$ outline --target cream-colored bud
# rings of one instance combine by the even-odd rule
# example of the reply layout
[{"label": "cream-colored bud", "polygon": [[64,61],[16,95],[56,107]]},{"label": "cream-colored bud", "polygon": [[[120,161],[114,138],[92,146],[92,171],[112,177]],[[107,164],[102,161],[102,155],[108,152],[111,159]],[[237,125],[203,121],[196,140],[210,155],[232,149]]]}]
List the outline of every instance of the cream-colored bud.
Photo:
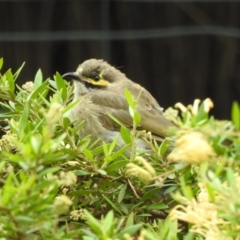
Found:
[{"label": "cream-colored bud", "polygon": [[64,165],[72,166],[75,167],[73,166],[78,166],[81,164],[77,161],[66,161],[68,162],[64,163]]},{"label": "cream-colored bud", "polygon": [[85,214],[84,213],[83,209],[78,209],[80,210],[74,210],[70,212],[70,219],[75,220],[73,221],[85,220],[87,219]]},{"label": "cream-colored bud", "polygon": [[[178,115],[178,110],[175,109],[171,107],[170,107],[166,109],[163,113],[164,116],[169,119],[176,118]],[[176,108],[177,103],[175,106]]]},{"label": "cream-colored bud", "polygon": [[69,193],[69,188],[64,187],[64,188],[61,189],[62,193],[65,195],[67,195],[68,191]]},{"label": "cream-colored bud", "polygon": [[26,82],[23,86],[22,84],[22,89],[23,89],[29,93],[31,93],[34,89],[34,83],[31,81]]},{"label": "cream-colored bud", "polygon": [[205,99],[203,103],[204,105],[204,111],[208,113],[210,110],[210,109],[214,107],[214,105],[211,99],[210,98],[206,98],[208,99]]},{"label": "cream-colored bud", "polygon": [[16,145],[15,143],[17,139],[17,138],[16,134],[12,134],[9,130],[5,135],[4,134],[0,140],[0,150],[3,151],[3,150],[7,151],[11,151],[15,149],[16,149]]},{"label": "cream-colored bud", "polygon": [[211,157],[215,155],[213,148],[212,148],[203,134],[199,132],[193,132],[180,136],[176,141],[176,148],[169,154],[168,159],[173,161],[180,162],[186,162],[192,164],[199,164],[203,162],[211,160]]},{"label": "cream-colored bud", "polygon": [[192,113],[193,115],[197,115],[199,109],[199,105],[201,101],[199,100],[201,99],[195,99],[193,105],[192,109]]},{"label": "cream-colored bud", "polygon": [[187,108],[181,103],[179,102],[175,104],[174,107],[179,109],[180,111],[184,113],[185,112],[187,112]]},{"label": "cream-colored bud", "polygon": [[138,240],[145,240],[146,231],[145,230],[141,230],[140,235],[138,238]]},{"label": "cream-colored bud", "polygon": [[77,178],[75,174],[71,171],[67,172],[61,171],[60,174],[60,179],[63,185],[67,186],[71,186],[76,184],[77,180]]},{"label": "cream-colored bud", "polygon": [[126,233],[123,235],[124,239],[125,240],[133,240],[133,238],[127,233]]},{"label": "cream-colored bud", "polygon": [[64,108],[61,104],[54,102],[56,103],[53,103],[50,107],[49,111],[46,114],[45,112],[45,117],[49,125],[51,125],[55,124],[59,120],[63,113]]},{"label": "cream-colored bud", "polygon": [[68,212],[70,207],[72,204],[71,198],[70,200],[69,197],[65,195],[60,195],[55,198],[54,205],[54,212],[58,214],[59,215],[64,214]]},{"label": "cream-colored bud", "polygon": [[157,175],[156,174],[155,169],[151,166],[149,162],[141,156],[137,156],[135,159],[135,161],[137,161],[142,164],[147,171],[153,176]]},{"label": "cream-colored bud", "polygon": [[130,177],[136,177],[142,182],[147,184],[148,183],[153,180],[152,176],[151,175],[148,171],[143,168],[136,165],[137,164],[130,163],[126,165],[126,175]]}]

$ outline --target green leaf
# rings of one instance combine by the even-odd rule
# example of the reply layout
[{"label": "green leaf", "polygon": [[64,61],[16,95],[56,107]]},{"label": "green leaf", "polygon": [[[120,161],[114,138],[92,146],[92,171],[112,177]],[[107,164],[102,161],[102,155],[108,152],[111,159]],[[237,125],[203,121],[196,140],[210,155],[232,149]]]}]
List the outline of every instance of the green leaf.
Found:
[{"label": "green leaf", "polygon": [[79,151],[83,151],[89,146],[90,140],[88,137],[88,136],[83,139],[79,140],[79,142],[77,146],[78,146],[79,150]]},{"label": "green leaf", "polygon": [[89,159],[87,160],[93,161],[93,155],[90,150],[89,151],[86,147],[83,151],[84,155]]},{"label": "green leaf", "polygon": [[134,225],[134,214],[135,213],[131,212],[128,217],[126,223],[126,227],[128,227]]},{"label": "green leaf", "polygon": [[168,194],[173,192],[177,190],[178,188],[179,190],[179,186],[178,185],[174,185],[172,186],[171,186],[164,191],[164,194]]},{"label": "green leaf", "polygon": [[112,119],[112,120],[118,124],[120,125],[118,126],[125,126],[119,121],[117,121],[119,120],[110,114],[107,115]]},{"label": "green leaf", "polygon": [[106,175],[107,174],[106,171],[102,170],[103,169],[98,169],[97,172],[98,172],[102,175]]},{"label": "green leaf", "polygon": [[112,142],[109,147],[108,154],[111,154],[114,149],[117,145],[119,139],[119,135],[117,135]]},{"label": "green leaf", "polygon": [[108,153],[108,144],[104,142],[103,141],[103,145],[104,155],[106,156],[110,155]]},{"label": "green leaf", "polygon": [[14,80],[16,80],[18,77],[21,71],[25,64],[25,62],[23,62],[23,63],[19,69],[15,72],[14,76]]},{"label": "green leaf", "polygon": [[67,99],[67,89],[65,80],[63,79],[61,75],[57,72],[55,76],[54,75],[55,82],[56,80],[57,90],[60,91],[61,91],[61,96],[64,101]]},{"label": "green leaf", "polygon": [[61,169],[61,168],[57,166],[58,167],[50,167],[46,169],[45,169],[39,173],[38,174],[39,179],[40,178],[49,174],[55,173]]},{"label": "green leaf", "polygon": [[134,110],[136,105],[134,98],[128,89],[124,89],[124,93],[127,101],[130,107]]},{"label": "green leaf", "polygon": [[113,223],[114,217],[113,211],[109,211],[105,218],[103,222],[103,226],[102,226],[105,233],[109,232],[112,227],[113,227]]},{"label": "green leaf", "polygon": [[86,210],[84,210],[85,215],[87,218],[87,223],[95,233],[99,234],[101,236],[103,234],[102,227],[101,223],[90,214],[92,213],[90,213]]},{"label": "green leaf", "polygon": [[231,118],[234,125],[237,130],[240,130],[240,107],[238,103],[239,102],[234,101],[232,106],[231,113]]},{"label": "green leaf", "polygon": [[209,113],[205,112],[204,107],[204,102],[202,102],[199,107],[198,112],[196,118],[196,125],[195,124],[194,122],[193,126],[201,125],[203,125],[208,119],[208,114]]},{"label": "green leaf", "polygon": [[120,190],[118,196],[118,200],[117,200],[119,204],[121,201],[122,201],[125,195],[127,187],[127,184],[124,184],[120,186]]},{"label": "green leaf", "polygon": [[183,195],[190,200],[193,198],[193,194],[192,190],[190,186],[186,185],[184,178],[181,178],[180,180],[181,184],[181,188],[183,192]]},{"label": "green leaf", "polygon": [[[159,240],[159,234],[158,233],[153,230],[155,229],[152,229],[150,233],[150,231],[145,231],[144,234],[144,240]],[[147,225],[148,227],[150,226],[148,225]],[[163,240],[162,238],[161,240]],[[171,240],[173,240],[172,238]],[[177,238],[176,240],[178,240]]]},{"label": "green leaf", "polygon": [[31,148],[35,154],[38,154],[41,146],[41,141],[35,136],[31,136],[30,142],[31,144]]},{"label": "green leaf", "polygon": [[5,165],[8,163],[4,161],[0,161],[0,173],[2,173],[2,171],[5,171]]},{"label": "green leaf", "polygon": [[122,168],[126,166],[129,162],[128,160],[120,160],[118,161],[117,161],[109,165],[105,168],[105,171],[108,172],[115,171]]},{"label": "green leaf", "polygon": [[10,92],[13,93],[14,93],[15,87],[15,82],[14,77],[10,69],[5,73],[8,83]]},{"label": "green leaf", "polygon": [[28,103],[29,101],[35,99],[39,94],[43,95],[47,93],[45,92],[48,92],[48,87],[47,89],[48,81],[43,82],[37,89],[36,89],[28,95],[26,100],[27,100]]},{"label": "green leaf", "polygon": [[206,189],[210,200],[214,202],[214,201],[216,197],[216,192],[215,191],[210,184],[206,184]]},{"label": "green leaf", "polygon": [[70,110],[72,110],[72,108],[78,104],[81,100],[81,98],[77,99],[77,100],[72,102],[65,107],[64,110],[64,116],[68,116]]},{"label": "green leaf", "polygon": [[129,107],[129,110],[130,116],[134,119],[135,112],[134,107],[133,109],[130,105]]},{"label": "green leaf", "polygon": [[124,235],[124,234],[128,233],[130,236],[135,234],[137,231],[141,229],[142,225],[143,224],[137,224],[127,227],[121,231],[118,235],[115,236],[115,238],[122,239]]},{"label": "green leaf", "polygon": [[177,237],[177,230],[178,232],[177,225],[177,221],[175,220],[173,220],[168,217],[168,218],[165,219],[161,227],[160,238],[158,239],[168,239],[175,240],[179,239]]},{"label": "green leaf", "polygon": [[103,194],[104,199],[108,202],[110,206],[116,210],[121,216],[122,214],[120,210],[109,198],[104,195]]},{"label": "green leaf", "polygon": [[120,129],[121,136],[126,144],[130,144],[131,142],[131,133],[129,129],[124,126],[121,126]]},{"label": "green leaf", "polygon": [[36,89],[41,86],[41,85],[43,81],[43,77],[41,69],[39,69],[36,74],[34,80],[34,89]]},{"label": "green leaf", "polygon": [[3,63],[4,62],[2,57],[1,59],[0,57],[0,71],[2,69]]},{"label": "green leaf", "polygon": [[166,205],[161,203],[157,203],[155,204],[151,204],[147,206],[147,209],[152,210],[159,210],[166,209],[169,207]]},{"label": "green leaf", "polygon": [[161,156],[163,156],[166,152],[170,144],[169,140],[165,139],[161,144],[159,150]]},{"label": "green leaf", "polygon": [[55,89],[57,89],[57,86],[56,81],[50,79],[49,82],[50,86],[51,86]]},{"label": "green leaf", "polygon": [[134,121],[136,125],[139,125],[141,122],[141,118],[140,114],[139,114],[136,112],[135,111],[133,118]]},{"label": "green leaf", "polygon": [[198,239],[196,237],[196,233],[189,232],[184,236],[184,240],[193,240]]},{"label": "green leaf", "polygon": [[75,191],[71,191],[67,194],[70,196],[79,196],[77,197],[81,196],[80,197],[85,195],[89,195],[93,193],[95,191],[91,190],[77,190]]},{"label": "green leaf", "polygon": [[154,189],[149,190],[142,196],[141,201],[144,201],[153,199],[159,196],[159,193],[161,190],[157,188],[152,188]]},{"label": "green leaf", "polygon": [[234,173],[233,169],[229,168],[227,168],[227,178],[230,185],[236,185],[236,181],[235,174],[237,173]]},{"label": "green leaf", "polygon": [[92,174],[91,173],[87,171],[79,169],[80,170],[75,170],[74,173],[76,176],[84,176]]},{"label": "green leaf", "polygon": [[29,108],[28,104],[25,104],[22,114],[22,116],[20,122],[20,129],[23,130],[24,130],[28,123]]},{"label": "green leaf", "polygon": [[112,160],[117,159],[115,158],[122,156],[120,157],[124,157],[124,154],[129,147],[129,145],[125,145],[124,147],[120,149],[116,152],[111,155],[111,158]]}]

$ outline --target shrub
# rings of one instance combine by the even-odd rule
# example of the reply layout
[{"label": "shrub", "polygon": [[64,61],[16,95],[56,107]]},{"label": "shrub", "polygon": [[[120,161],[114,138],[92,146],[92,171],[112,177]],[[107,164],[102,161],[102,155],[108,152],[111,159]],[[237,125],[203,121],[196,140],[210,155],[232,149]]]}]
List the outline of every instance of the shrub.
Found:
[{"label": "shrub", "polygon": [[[174,121],[178,127],[169,130],[169,137],[160,144],[153,140],[150,133],[141,132],[152,145],[153,155],[139,155],[133,150],[130,159],[123,154],[125,149],[115,150],[116,141],[110,144],[103,143],[100,147],[90,143],[89,135],[80,140],[76,132],[85,123],[73,128],[68,117],[70,109],[79,101],[72,102],[72,86],[63,80],[59,72],[54,76],[54,80],[48,79],[44,81],[40,69],[33,80],[20,87],[15,82],[22,67],[15,73],[10,70],[0,75],[0,95],[2,111],[0,115],[1,130],[0,149],[0,239],[20,240],[24,239],[102,239],[147,239],[151,240],[168,239],[240,239],[240,208],[239,204],[240,190],[239,162],[240,156],[240,109],[238,104],[234,103],[232,111],[232,121],[219,121],[208,115],[213,103],[208,99],[202,102],[195,100],[193,105],[186,107],[179,103],[165,111],[165,115]],[[137,112],[135,100],[127,90],[126,97],[131,108],[134,128],[130,131],[122,126],[121,135],[133,145],[137,134],[136,127],[141,118]],[[0,70],[4,62],[0,59]]]}]

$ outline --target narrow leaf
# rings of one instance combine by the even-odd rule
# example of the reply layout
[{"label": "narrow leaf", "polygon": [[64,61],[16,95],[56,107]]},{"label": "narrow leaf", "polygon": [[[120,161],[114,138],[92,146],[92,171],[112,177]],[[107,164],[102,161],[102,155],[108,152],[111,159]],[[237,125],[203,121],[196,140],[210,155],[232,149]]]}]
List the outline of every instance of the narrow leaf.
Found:
[{"label": "narrow leaf", "polygon": [[126,227],[132,226],[134,223],[134,216],[133,212],[131,212],[128,217],[126,223]]},{"label": "narrow leaf", "polygon": [[14,77],[15,81],[17,79],[21,71],[25,64],[25,62],[23,62],[23,63],[19,69],[15,72]]},{"label": "narrow leaf", "polygon": [[166,152],[169,146],[169,142],[170,144],[169,140],[165,139],[161,144],[159,150],[161,156],[163,156]]},{"label": "narrow leaf", "polygon": [[115,209],[118,213],[122,215],[121,211],[120,210],[110,199],[103,195],[104,199],[108,202],[111,207]]},{"label": "narrow leaf", "polygon": [[86,214],[88,224],[91,228],[93,231],[101,236],[103,234],[102,230],[102,226],[99,221],[92,216],[87,210],[84,210],[85,216]]},{"label": "narrow leaf", "polygon": [[120,203],[123,199],[125,195],[127,187],[127,184],[123,184],[120,188],[120,190],[118,196],[118,203]]},{"label": "narrow leaf", "polygon": [[15,83],[13,75],[10,69],[5,73],[8,83],[10,92],[13,93],[14,93],[15,85]]},{"label": "narrow leaf", "polygon": [[122,168],[126,166],[129,162],[128,160],[119,160],[121,161],[117,161],[109,165],[105,168],[105,171],[108,172],[115,171]]},{"label": "narrow leaf", "polygon": [[116,237],[116,238],[121,239],[123,238],[124,234],[128,233],[130,236],[134,235],[137,231],[141,229],[142,225],[143,224],[138,224],[134,225],[127,227],[119,233]]},{"label": "narrow leaf", "polygon": [[0,58],[0,71],[3,65],[3,58]]},{"label": "narrow leaf", "polygon": [[151,204],[147,206],[147,209],[154,210],[159,210],[166,209],[169,207],[166,205],[161,203],[157,203],[155,204]]},{"label": "narrow leaf", "polygon": [[28,101],[29,101],[35,98],[40,94],[42,95],[45,91],[48,91],[47,84],[48,86],[48,81],[44,81],[46,82],[42,82],[44,83],[42,84],[30,94],[28,95],[27,100]]},{"label": "narrow leaf", "polygon": [[39,69],[36,74],[34,80],[34,89],[36,89],[41,86],[42,82],[43,82],[43,78],[41,69]]},{"label": "narrow leaf", "polygon": [[25,104],[22,115],[20,125],[20,129],[25,129],[26,126],[28,122],[29,109],[28,104]]},{"label": "narrow leaf", "polygon": [[112,211],[108,212],[108,213],[103,222],[103,228],[105,233],[108,232],[109,232],[109,231],[113,225],[113,221],[114,217],[113,211]]},{"label": "narrow leaf", "polygon": [[136,112],[135,111],[133,118],[134,121],[136,125],[139,125],[141,122],[141,118],[140,114],[139,114]]},{"label": "narrow leaf", "polygon": [[121,126],[120,129],[121,136],[126,144],[130,144],[131,142],[131,134],[129,129],[124,126]]},{"label": "narrow leaf", "polygon": [[61,95],[63,100],[66,100],[67,96],[67,90],[66,83],[60,74],[59,75],[58,71],[54,77],[55,80],[57,85],[57,90],[60,91],[61,91]]},{"label": "narrow leaf", "polygon": [[125,89],[124,92],[126,99],[128,103],[131,108],[135,109],[135,102],[134,98],[128,89]]},{"label": "narrow leaf", "polygon": [[235,126],[237,130],[240,130],[240,107],[238,103],[239,102],[234,101],[232,106],[231,113],[231,117],[232,121]]}]

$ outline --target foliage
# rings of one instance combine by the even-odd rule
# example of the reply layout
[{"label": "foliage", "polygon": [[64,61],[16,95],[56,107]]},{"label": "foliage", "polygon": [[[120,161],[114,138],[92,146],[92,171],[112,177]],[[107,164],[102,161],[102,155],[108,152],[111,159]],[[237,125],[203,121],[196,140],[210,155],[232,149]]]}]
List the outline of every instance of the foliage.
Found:
[{"label": "foliage", "polygon": [[[176,124],[175,128],[169,129],[169,137],[160,144],[153,139],[150,133],[136,131],[141,118],[137,111],[137,101],[127,89],[125,94],[133,121],[132,131],[121,125],[121,136],[131,149],[131,155],[128,159],[124,154],[125,148],[114,150],[117,140],[109,144],[104,143],[101,147],[91,144],[89,136],[79,140],[77,133],[84,123],[73,128],[68,117],[71,109],[79,100],[72,102],[72,87],[57,72],[53,79],[43,80],[40,69],[32,82],[28,82],[21,87],[15,83],[22,67],[15,73],[10,70],[0,75],[0,95],[2,111],[0,115],[1,132],[0,147],[0,240],[13,239],[82,239],[86,240],[95,239],[103,240],[112,239],[144,239],[148,240],[171,239],[240,239],[240,207],[239,203],[240,189],[239,163],[240,155],[240,140],[239,135],[240,117],[240,106],[235,102],[232,111],[232,122],[215,120],[209,113],[212,103],[209,99],[202,102],[195,100],[193,105],[186,107],[179,103],[173,108],[166,110],[164,114]],[[141,136],[152,145],[152,154],[141,154],[136,152],[134,146],[136,138]],[[4,62],[0,59],[0,70]]]}]

